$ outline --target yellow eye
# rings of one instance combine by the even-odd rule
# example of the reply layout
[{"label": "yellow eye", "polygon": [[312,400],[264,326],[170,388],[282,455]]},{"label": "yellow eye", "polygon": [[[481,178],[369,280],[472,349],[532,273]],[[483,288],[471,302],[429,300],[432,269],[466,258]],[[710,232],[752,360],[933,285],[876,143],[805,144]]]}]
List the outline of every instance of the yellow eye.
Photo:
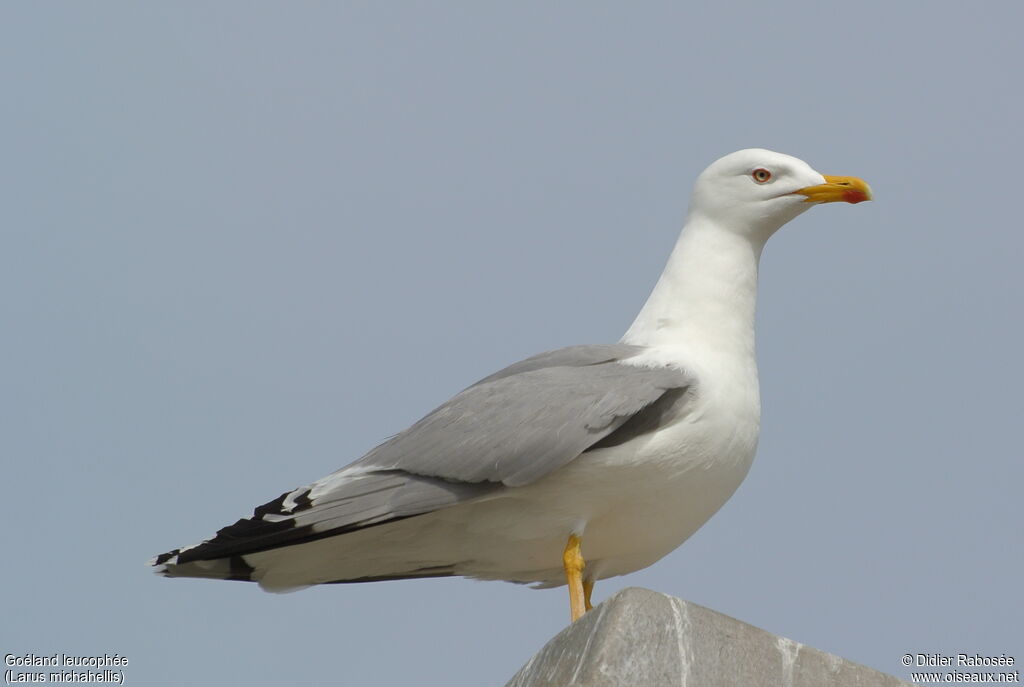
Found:
[{"label": "yellow eye", "polygon": [[772,174],[769,170],[762,168],[758,168],[751,173],[752,178],[758,183],[762,184],[767,182],[772,179]]}]

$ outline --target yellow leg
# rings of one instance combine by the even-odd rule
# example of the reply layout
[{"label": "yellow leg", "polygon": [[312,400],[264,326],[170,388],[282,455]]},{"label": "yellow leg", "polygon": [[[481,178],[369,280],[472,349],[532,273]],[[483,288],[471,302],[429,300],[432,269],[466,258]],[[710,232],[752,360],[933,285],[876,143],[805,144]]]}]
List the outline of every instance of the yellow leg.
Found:
[{"label": "yellow leg", "polygon": [[592,610],[591,596],[595,584],[594,581],[584,580],[583,584],[584,602],[586,611]]},{"label": "yellow leg", "polygon": [[581,538],[575,535],[570,535],[563,553],[563,565],[569,590],[571,617],[573,623],[584,614],[586,608],[584,586],[582,579],[582,573],[585,566],[585,562],[580,550]]}]

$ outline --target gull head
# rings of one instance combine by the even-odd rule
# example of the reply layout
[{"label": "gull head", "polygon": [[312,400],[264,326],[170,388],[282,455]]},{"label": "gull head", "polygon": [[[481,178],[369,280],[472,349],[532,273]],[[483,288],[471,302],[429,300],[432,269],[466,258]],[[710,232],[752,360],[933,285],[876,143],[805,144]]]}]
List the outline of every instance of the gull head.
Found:
[{"label": "gull head", "polygon": [[762,242],[783,225],[815,204],[840,201],[856,203],[872,199],[871,188],[862,180],[855,177],[823,175],[798,158],[764,149],[745,149],[725,156],[711,164],[697,179],[690,205],[690,218],[713,222],[721,228],[748,236],[752,240]]}]

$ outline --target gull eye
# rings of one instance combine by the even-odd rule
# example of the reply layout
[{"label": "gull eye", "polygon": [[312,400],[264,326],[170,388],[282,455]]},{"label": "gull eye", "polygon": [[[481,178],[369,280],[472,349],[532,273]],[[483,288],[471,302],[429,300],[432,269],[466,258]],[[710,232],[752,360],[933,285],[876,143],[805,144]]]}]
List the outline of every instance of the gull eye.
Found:
[{"label": "gull eye", "polygon": [[772,179],[772,174],[769,170],[762,168],[757,168],[750,174],[754,181],[760,184],[766,183]]}]

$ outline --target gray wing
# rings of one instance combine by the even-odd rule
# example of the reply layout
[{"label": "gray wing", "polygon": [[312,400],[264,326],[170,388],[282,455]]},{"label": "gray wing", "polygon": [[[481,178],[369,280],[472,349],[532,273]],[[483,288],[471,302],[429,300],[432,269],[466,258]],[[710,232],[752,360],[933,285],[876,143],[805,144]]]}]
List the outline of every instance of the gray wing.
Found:
[{"label": "gray wing", "polygon": [[524,361],[520,370],[494,375],[465,390],[397,436],[371,451],[355,464],[378,470],[393,470],[466,483],[498,483],[512,487],[527,485],[571,461],[671,390],[686,387],[690,379],[678,370],[663,368],[641,368],[609,360],[577,366],[562,364],[532,367]]},{"label": "gray wing", "polygon": [[474,384],[356,462],[312,484],[284,494],[255,510],[254,515],[219,531],[216,537],[198,546],[161,555],[154,560],[166,575],[175,575],[174,567],[192,561],[230,557],[313,540],[436,510],[504,488],[530,484],[575,459],[592,447],[615,445],[617,429],[630,437],[655,429],[667,403],[677,406],[693,379],[678,369],[637,367],[620,363],[643,349],[619,344],[571,347],[543,353],[510,366]]}]

